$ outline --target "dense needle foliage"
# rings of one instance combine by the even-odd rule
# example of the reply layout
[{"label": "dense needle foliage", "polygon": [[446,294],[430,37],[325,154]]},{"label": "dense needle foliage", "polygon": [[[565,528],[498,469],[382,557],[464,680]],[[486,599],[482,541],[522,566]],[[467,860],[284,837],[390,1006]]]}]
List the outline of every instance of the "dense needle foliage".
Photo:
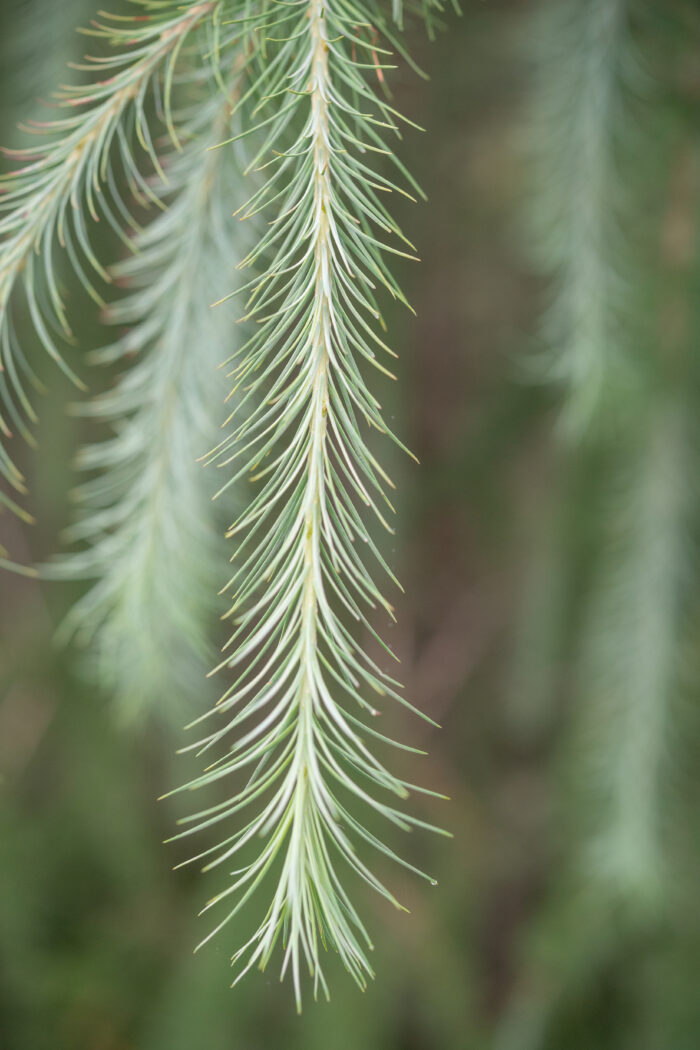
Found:
[{"label": "dense needle foliage", "polygon": [[[80,463],[93,474],[78,493],[84,506],[70,535],[88,544],[52,572],[97,581],[68,619],[94,648],[101,678],[132,717],[151,696],[173,718],[180,700],[201,690],[201,664],[208,647],[208,594],[216,592],[216,521],[197,453],[229,473],[216,498],[247,480],[243,511],[229,530],[238,567],[227,587],[235,626],[220,666],[235,673],[212,713],[222,724],[193,748],[203,755],[225,738],[229,747],[189,788],[243,776],[230,800],[205,809],[183,835],[220,825],[224,841],[203,851],[209,867],[228,862],[252,841],[263,843],[212,902],[237,895],[216,933],[250,898],[280,856],[270,903],[253,938],[233,956],[265,968],[281,935],[300,1009],[302,962],[327,996],[318,947],[333,947],[361,987],[372,972],[366,953],[372,945],[337,869],[338,857],[399,908],[399,904],[356,851],[356,839],[397,857],[356,811],[357,803],[404,829],[426,824],[387,800],[408,797],[410,785],[389,771],[373,745],[393,742],[366,723],[377,713],[366,692],[408,703],[357,633],[375,634],[371,611],[394,612],[374,581],[367,559],[392,576],[360,508],[388,530],[390,479],[373,453],[366,431],[389,432],[366,376],[366,362],[389,374],[380,357],[395,355],[383,339],[382,292],[406,302],[386,260],[414,252],[381,200],[389,193],[411,194],[370,162],[379,155],[394,160],[401,183],[414,184],[384,141],[404,121],[385,96],[386,57],[404,13],[341,0],[241,4],[228,0],[182,3],[138,0],[144,13],[123,20],[106,15],[89,31],[119,53],[87,59],[88,84],[62,88],[58,98],[69,114],[53,120],[7,180],[1,205],[4,434],[12,423],[28,438],[33,414],[23,373],[30,370],[13,322],[11,295],[20,288],[38,340],[72,378],[54,330],[72,336],[54,262],[61,248],[92,298],[103,304],[96,280],[124,279],[134,290],[111,309],[111,319],[130,328],[100,359],[138,359],[113,388],[86,409],[114,427],[114,437],[84,449]],[[245,286],[244,344],[235,352],[220,303],[211,310],[212,290],[237,266],[255,273]],[[254,171],[260,184],[241,211],[243,220],[264,212],[268,227],[243,259],[228,216],[237,202],[235,177]],[[89,223],[105,218],[132,256],[109,272],[91,245]],[[216,363],[230,364],[228,435],[206,456],[220,417]],[[8,452],[1,453],[4,477],[21,494],[24,480]],[[136,208],[170,207],[142,230]],[[251,141],[244,174],[233,142]],[[157,134],[165,132],[174,158],[163,155]],[[138,144],[155,175],[145,173]]]}]

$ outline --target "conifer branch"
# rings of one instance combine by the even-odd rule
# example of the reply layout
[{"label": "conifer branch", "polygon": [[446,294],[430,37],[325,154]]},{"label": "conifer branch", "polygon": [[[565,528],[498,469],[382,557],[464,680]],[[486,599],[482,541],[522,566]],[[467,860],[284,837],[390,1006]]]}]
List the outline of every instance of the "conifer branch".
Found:
[{"label": "conifer branch", "polygon": [[676,399],[668,399],[652,411],[646,441],[639,433],[620,459],[608,546],[600,566],[600,580],[591,608],[578,689],[579,729],[575,740],[586,760],[579,763],[579,797],[587,801],[587,876],[599,880],[613,896],[638,904],[647,905],[662,889],[664,793],[669,774],[664,761],[681,680],[678,655],[683,626],[684,568],[687,564],[688,520],[687,466],[691,444],[686,413]]},{"label": "conifer branch", "polygon": [[121,361],[127,368],[115,388],[83,407],[82,413],[111,424],[114,436],[83,449],[79,465],[94,476],[80,487],[81,512],[69,535],[86,546],[52,567],[54,575],[97,581],[69,614],[65,631],[75,631],[97,664],[98,679],[115,697],[123,716],[129,720],[153,711],[179,729],[201,700],[206,671],[212,658],[211,632],[225,554],[223,508],[215,512],[211,476],[198,461],[215,443],[223,415],[224,379],[217,367],[232,341],[229,312],[209,307],[216,288],[228,287],[242,253],[239,225],[230,215],[237,192],[237,164],[232,149],[213,149],[231,130],[230,104],[217,95],[207,102],[197,102],[193,119],[177,135],[186,141],[182,152],[164,160],[168,181],[156,191],[170,206],[135,238],[136,253],[115,269],[115,276],[131,285],[134,291],[108,311],[111,322],[128,327],[127,334],[95,356],[103,362]]},{"label": "conifer branch", "polygon": [[629,23],[630,0],[547,0],[536,20],[538,78],[530,134],[535,188],[531,218],[534,249],[541,269],[553,281],[543,327],[544,352],[539,366],[544,378],[561,386],[565,395],[563,424],[570,435],[583,435],[602,406],[609,403],[611,393],[630,383],[630,359],[634,351],[634,308],[629,295],[635,284],[634,248],[623,223],[623,211],[631,211],[629,185],[620,193],[621,156],[635,136],[632,130],[632,98],[644,97],[648,84],[632,42]]},{"label": "conifer branch", "polygon": [[[118,153],[129,186],[138,202],[154,198],[133,154],[127,116],[132,122],[132,130],[156,169],[160,170],[148,127],[145,104],[149,86],[157,72],[164,70],[163,103],[166,123],[172,128],[170,116],[170,88],[179,54],[196,28],[219,13],[221,0],[183,4],[140,1],[149,14],[136,18],[95,23],[89,33],[123,50],[105,58],[88,58],[83,68],[104,78],[81,87],[63,87],[57,95],[59,106],[72,112],[34,129],[49,140],[20,151],[6,151],[26,164],[1,180],[0,193],[0,434],[10,439],[13,427],[31,441],[27,423],[35,419],[26,389],[34,378],[20,346],[10,311],[10,297],[18,283],[23,287],[29,317],[45,350],[78,385],[82,385],[61,356],[57,331],[70,340],[71,332],[54,269],[55,244],[64,251],[87,289],[99,303],[100,297],[86,271],[83,260],[104,280],[110,280],[90,245],[85,212],[96,222],[102,216],[121,234],[125,223],[134,225],[113,178],[113,146]],[[17,492],[24,492],[23,478],[5,448],[0,446],[0,472]],[[0,492],[0,500],[17,511],[14,501]]]},{"label": "conifer branch", "polygon": [[[398,134],[400,118],[381,93],[388,52],[379,43],[375,8],[343,0],[293,0],[251,19],[253,81],[242,98],[256,117],[261,143],[250,165],[269,174],[243,211],[244,218],[270,206],[268,230],[242,263],[260,270],[247,286],[246,320],[256,326],[231,373],[239,400],[231,418],[231,430],[211,458],[230,475],[223,490],[247,474],[259,486],[229,533],[238,540],[238,567],[228,587],[235,627],[221,666],[235,670],[235,680],[211,714],[220,724],[192,748],[206,753],[236,733],[227,751],[188,787],[201,789],[225,777],[244,777],[231,799],[188,818],[183,836],[232,822],[232,832],[197,856],[209,868],[228,863],[260,837],[263,846],[233,874],[231,883],[206,906],[232,902],[211,937],[247,904],[277,861],[279,871],[270,902],[253,937],[232,956],[241,976],[254,965],[265,969],[281,936],[284,944],[282,975],[290,969],[298,1008],[301,1004],[301,970],[306,966],[317,990],[328,994],[319,949],[332,946],[361,988],[372,973],[366,953],[372,944],[338,871],[337,857],[394,905],[402,907],[355,850],[358,840],[400,860],[370,829],[376,815],[405,830],[423,823],[388,800],[406,798],[411,788],[376,757],[368,738],[392,744],[365,721],[378,713],[364,697],[365,688],[405,704],[397,683],[368,655],[346,621],[372,634],[371,611],[394,612],[369,573],[368,556],[388,571],[357,504],[388,528],[386,486],[392,485],[371,450],[361,423],[391,437],[363,374],[366,362],[387,372],[377,355],[392,353],[375,329],[383,324],[376,294],[382,289],[406,302],[386,263],[387,252],[413,257],[413,250],[379,198],[388,191],[407,192],[369,166],[366,158],[379,151],[404,171],[382,140],[380,128]],[[367,808],[368,824],[355,817],[351,803]],[[251,805],[253,812],[242,823],[239,814]]]},{"label": "conifer branch", "polygon": [[[301,969],[306,966],[317,990],[329,993],[320,962],[320,948],[333,947],[360,987],[372,973],[367,954],[371,942],[341,877],[337,859],[396,906],[402,907],[355,849],[365,843],[412,870],[375,832],[376,817],[404,830],[426,824],[397,805],[414,788],[386,767],[371,745],[401,747],[367,723],[379,713],[366,699],[366,690],[408,706],[397,683],[367,650],[366,639],[379,640],[374,618],[394,613],[370,572],[370,561],[393,577],[369,529],[368,516],[388,528],[390,480],[372,452],[370,428],[394,440],[365,376],[370,365],[391,376],[381,357],[395,354],[383,340],[382,293],[408,305],[387,261],[393,255],[415,258],[414,249],[385,208],[385,194],[421,192],[384,140],[406,121],[390,104],[384,78],[393,52],[403,48],[381,10],[361,0],[292,0],[237,8],[224,0],[182,5],[142,0],[150,19],[95,26],[94,32],[131,45],[120,57],[87,63],[114,71],[110,79],[84,89],[62,89],[61,104],[80,107],[77,114],[51,123],[51,145],[27,151],[28,164],[10,180],[4,202],[1,308],[21,275],[35,329],[50,354],[61,361],[51,326],[70,332],[52,268],[52,242],[59,241],[89,292],[100,301],[80,258],[108,280],[89,242],[84,212],[106,219],[133,247],[132,218],[117,189],[110,158],[115,151],[136,201],[162,203],[132,157],[131,128],[164,180],[145,116],[146,91],[155,83],[173,145],[180,147],[170,100],[179,55],[190,36],[207,24],[214,77],[225,95],[219,49],[244,33],[250,73],[239,104],[245,129],[210,147],[211,157],[242,137],[255,136],[250,168],[265,174],[242,212],[245,219],[268,209],[269,226],[241,265],[251,269],[244,320],[253,332],[230,362],[233,385],[227,433],[208,458],[226,473],[219,496],[248,476],[256,489],[228,535],[235,539],[237,566],[228,587],[234,628],[219,669],[233,669],[235,678],[214,710],[200,719],[218,718],[218,725],[190,749],[206,752],[237,736],[190,788],[204,787],[230,775],[240,782],[231,799],[187,818],[184,836],[234,820],[223,842],[198,854],[212,868],[263,842],[213,902],[232,900],[219,930],[277,868],[269,905],[251,939],[233,955],[242,972],[268,963],[281,936],[284,943],[282,973],[291,971],[297,1005],[301,1004]],[[138,648],[133,632],[146,633],[144,592],[164,571],[175,624],[198,649],[201,637],[189,616],[201,599],[197,579],[167,579],[167,564],[176,554],[165,538],[207,546],[199,480],[183,464],[205,396],[201,380],[205,358],[187,347],[202,305],[191,301],[191,312],[160,313],[162,281],[185,282],[185,269],[205,251],[186,227],[207,183],[208,160],[186,149],[174,179],[182,197],[136,241],[143,254],[120,268],[138,287],[113,314],[137,327],[110,352],[118,357],[131,348],[151,350],[94,409],[118,425],[115,439],[88,449],[82,463],[100,473],[82,489],[88,504],[75,532],[89,547],[70,561],[70,571],[100,578],[75,615],[98,629],[113,671]],[[6,310],[3,355],[10,393],[31,419],[17,367],[22,361]],[[399,184],[369,163],[376,154],[398,171]],[[440,4],[430,0],[419,7],[429,25]],[[4,470],[13,485],[22,483],[8,458]],[[26,428],[14,404],[6,398],[11,418]],[[217,214],[217,240],[229,227]],[[167,498],[177,485],[178,514]],[[229,260],[234,237],[218,257]],[[145,379],[156,396],[147,400]]]}]

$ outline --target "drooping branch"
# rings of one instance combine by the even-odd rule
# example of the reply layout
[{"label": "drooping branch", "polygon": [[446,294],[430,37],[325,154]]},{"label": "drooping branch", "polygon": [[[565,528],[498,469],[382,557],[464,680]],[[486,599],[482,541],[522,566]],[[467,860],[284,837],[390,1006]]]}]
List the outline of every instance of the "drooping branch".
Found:
[{"label": "drooping branch", "polygon": [[[376,294],[381,286],[404,302],[386,261],[386,253],[406,253],[384,239],[393,235],[411,248],[379,197],[399,188],[364,160],[375,151],[386,152],[378,128],[398,132],[398,113],[366,82],[365,68],[384,74],[371,10],[342,0],[296,0],[269,21],[255,23],[256,44],[270,48],[271,26],[280,45],[268,53],[244,99],[258,116],[262,144],[250,166],[273,169],[243,212],[250,216],[272,204],[275,218],[243,264],[260,270],[250,283],[246,317],[256,327],[232,372],[240,399],[232,418],[238,421],[212,457],[223,469],[237,463],[227,485],[246,475],[261,483],[230,534],[240,539],[237,570],[230,585],[235,626],[223,664],[238,676],[212,714],[225,722],[193,747],[207,752],[247,723],[251,724],[190,788],[204,787],[223,777],[246,775],[244,786],[229,800],[188,819],[185,835],[235,819],[233,832],[198,856],[210,867],[226,863],[260,836],[263,843],[253,859],[240,865],[229,887],[207,906],[233,897],[232,907],[210,937],[247,903],[277,859],[281,866],[269,905],[254,935],[233,957],[245,961],[240,975],[255,964],[265,968],[281,935],[285,944],[282,972],[291,969],[297,1003],[301,1004],[301,966],[305,963],[318,988],[328,993],[319,958],[320,946],[333,947],[360,986],[373,974],[366,955],[371,942],[342,881],[337,856],[396,906],[400,905],[356,852],[357,839],[399,860],[354,812],[356,804],[406,830],[422,822],[394,807],[390,797],[406,798],[410,788],[377,758],[368,738],[391,744],[360,716],[376,714],[364,690],[405,703],[397,685],[368,654],[346,620],[372,633],[372,609],[394,614],[369,573],[367,555],[386,568],[360,507],[385,524],[387,477],[367,443],[366,427],[389,433],[363,372],[366,361],[386,371],[376,355],[390,351],[374,327],[382,320]],[[237,815],[251,805],[255,809],[242,826]]]},{"label": "drooping branch", "polygon": [[[147,92],[155,75],[164,69],[164,118],[174,134],[170,112],[170,88],[179,54],[197,27],[218,14],[222,0],[184,4],[154,4],[146,0],[143,6],[152,13],[138,18],[96,24],[90,32],[121,49],[117,54],[88,60],[84,68],[101,78],[81,87],[63,87],[58,95],[59,105],[71,113],[35,128],[45,141],[14,154],[24,165],[2,179],[0,186],[0,385],[3,407],[0,417],[0,433],[10,439],[13,427],[30,441],[28,423],[35,419],[26,387],[33,379],[12,321],[10,299],[18,284],[23,288],[29,317],[44,349],[77,384],[81,383],[62,358],[56,327],[69,339],[71,331],[54,269],[55,246],[64,251],[88,291],[101,302],[83,262],[107,282],[110,278],[90,245],[87,217],[95,221],[102,215],[120,235],[133,222],[113,179],[113,152],[117,153],[137,202],[154,198],[140,170],[131,145],[135,134],[157,171],[161,171],[146,117]],[[0,446],[0,472],[17,493],[25,491],[22,476],[4,446]],[[0,492],[0,500],[15,510],[14,502]]]},{"label": "drooping branch", "polygon": [[162,722],[179,729],[202,704],[206,672],[211,663],[216,601],[224,564],[224,508],[213,503],[212,473],[197,462],[215,443],[224,411],[225,380],[218,368],[237,331],[227,310],[210,308],[212,291],[229,287],[242,253],[241,228],[231,216],[232,201],[241,196],[238,158],[232,148],[213,149],[231,130],[230,103],[217,95],[199,102],[193,116],[179,132],[184,148],[164,159],[168,180],[157,188],[168,207],[135,238],[136,253],[117,268],[117,276],[131,285],[131,294],[110,308],[110,321],[126,328],[126,334],[96,356],[106,363],[120,362],[125,369],[116,387],[84,405],[83,413],[110,425],[111,436],[82,450],[79,465],[91,475],[80,487],[80,514],[70,533],[83,547],[51,567],[54,576],[94,580],[90,590],[74,605],[64,628],[86,646],[99,681],[116,700],[121,716],[130,723],[154,713]]}]

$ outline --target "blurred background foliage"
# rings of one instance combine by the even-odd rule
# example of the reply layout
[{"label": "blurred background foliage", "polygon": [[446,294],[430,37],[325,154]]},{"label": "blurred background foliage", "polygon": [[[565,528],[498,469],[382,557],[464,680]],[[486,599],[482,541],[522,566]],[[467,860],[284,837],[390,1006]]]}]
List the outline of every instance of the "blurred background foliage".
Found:
[{"label": "blurred background foliage", "polygon": [[[400,384],[381,393],[421,468],[397,457],[390,467],[400,486],[400,527],[390,552],[406,590],[393,639],[411,699],[444,726],[441,732],[387,712],[402,737],[427,750],[421,781],[452,796],[450,805],[422,799],[422,816],[452,830],[453,842],[414,839],[413,858],[439,879],[433,890],[394,870],[389,876],[412,913],[402,918],[366,893],[362,901],[375,935],[377,980],[363,996],[337,972],[331,1004],[308,1004],[300,1019],[273,971],[229,990],[227,933],[193,958],[205,890],[194,871],[171,872],[179,848],[162,846],[180,812],[154,799],[188,773],[177,729],[162,723],[126,731],[117,727],[107,698],[84,678],[74,652],[54,646],[55,631],[80,590],[4,574],[0,594],[0,1044],[5,1050],[321,1050],[609,1050],[696,1050],[700,1042],[698,873],[700,622],[697,410],[700,405],[699,206],[700,8],[694,0],[465,0],[464,15],[432,44],[417,36],[412,49],[432,77],[427,84],[401,69],[392,84],[399,106],[430,133],[407,135],[403,156],[429,194],[430,205],[400,209],[424,260],[399,274],[419,317],[394,316],[395,345],[403,347]],[[82,53],[71,27],[91,16],[90,0],[5,0],[1,14],[2,141],[17,144],[16,121],[36,113],[67,60]],[[40,404],[39,455],[25,455],[37,525],[27,529],[2,515],[3,543],[35,563],[55,553],[70,513],[71,459],[86,429],[66,411],[76,394],[37,356],[36,366],[53,393]],[[72,363],[104,339],[93,306],[73,290],[82,335]],[[93,389],[110,379],[89,373]]]}]

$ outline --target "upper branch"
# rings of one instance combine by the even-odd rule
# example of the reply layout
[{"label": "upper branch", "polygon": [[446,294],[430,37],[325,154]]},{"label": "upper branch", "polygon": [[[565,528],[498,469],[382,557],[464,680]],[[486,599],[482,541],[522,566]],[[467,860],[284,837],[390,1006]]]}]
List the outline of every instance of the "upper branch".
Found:
[{"label": "upper branch", "polygon": [[[81,87],[65,87],[58,93],[59,105],[71,114],[30,129],[50,137],[48,141],[21,151],[5,151],[27,162],[0,181],[0,387],[5,393],[6,416],[0,415],[0,432],[10,438],[12,424],[28,438],[25,419],[34,419],[21,374],[29,372],[9,314],[9,300],[16,285],[22,281],[32,322],[45,349],[76,382],[76,378],[62,359],[54,332],[56,325],[70,338],[70,329],[54,271],[53,254],[55,242],[59,242],[90,293],[99,300],[80,259],[82,255],[104,280],[110,280],[90,246],[84,210],[97,222],[100,212],[123,237],[123,227],[133,222],[116,187],[111,167],[111,151],[115,140],[131,191],[139,200],[155,198],[137,165],[124,123],[127,113],[133,111],[133,129],[157,170],[161,171],[152,141],[145,112],[146,91],[155,73],[165,66],[164,106],[167,124],[173,128],[169,110],[170,89],[179,52],[194,29],[207,19],[216,17],[222,0],[183,4],[144,5],[159,12],[119,24],[95,24],[90,33],[128,49],[115,56],[87,59],[86,69],[109,77]],[[15,489],[23,491],[21,474],[4,449],[0,449],[0,471]],[[106,201],[101,187],[108,183],[112,203]]]}]

